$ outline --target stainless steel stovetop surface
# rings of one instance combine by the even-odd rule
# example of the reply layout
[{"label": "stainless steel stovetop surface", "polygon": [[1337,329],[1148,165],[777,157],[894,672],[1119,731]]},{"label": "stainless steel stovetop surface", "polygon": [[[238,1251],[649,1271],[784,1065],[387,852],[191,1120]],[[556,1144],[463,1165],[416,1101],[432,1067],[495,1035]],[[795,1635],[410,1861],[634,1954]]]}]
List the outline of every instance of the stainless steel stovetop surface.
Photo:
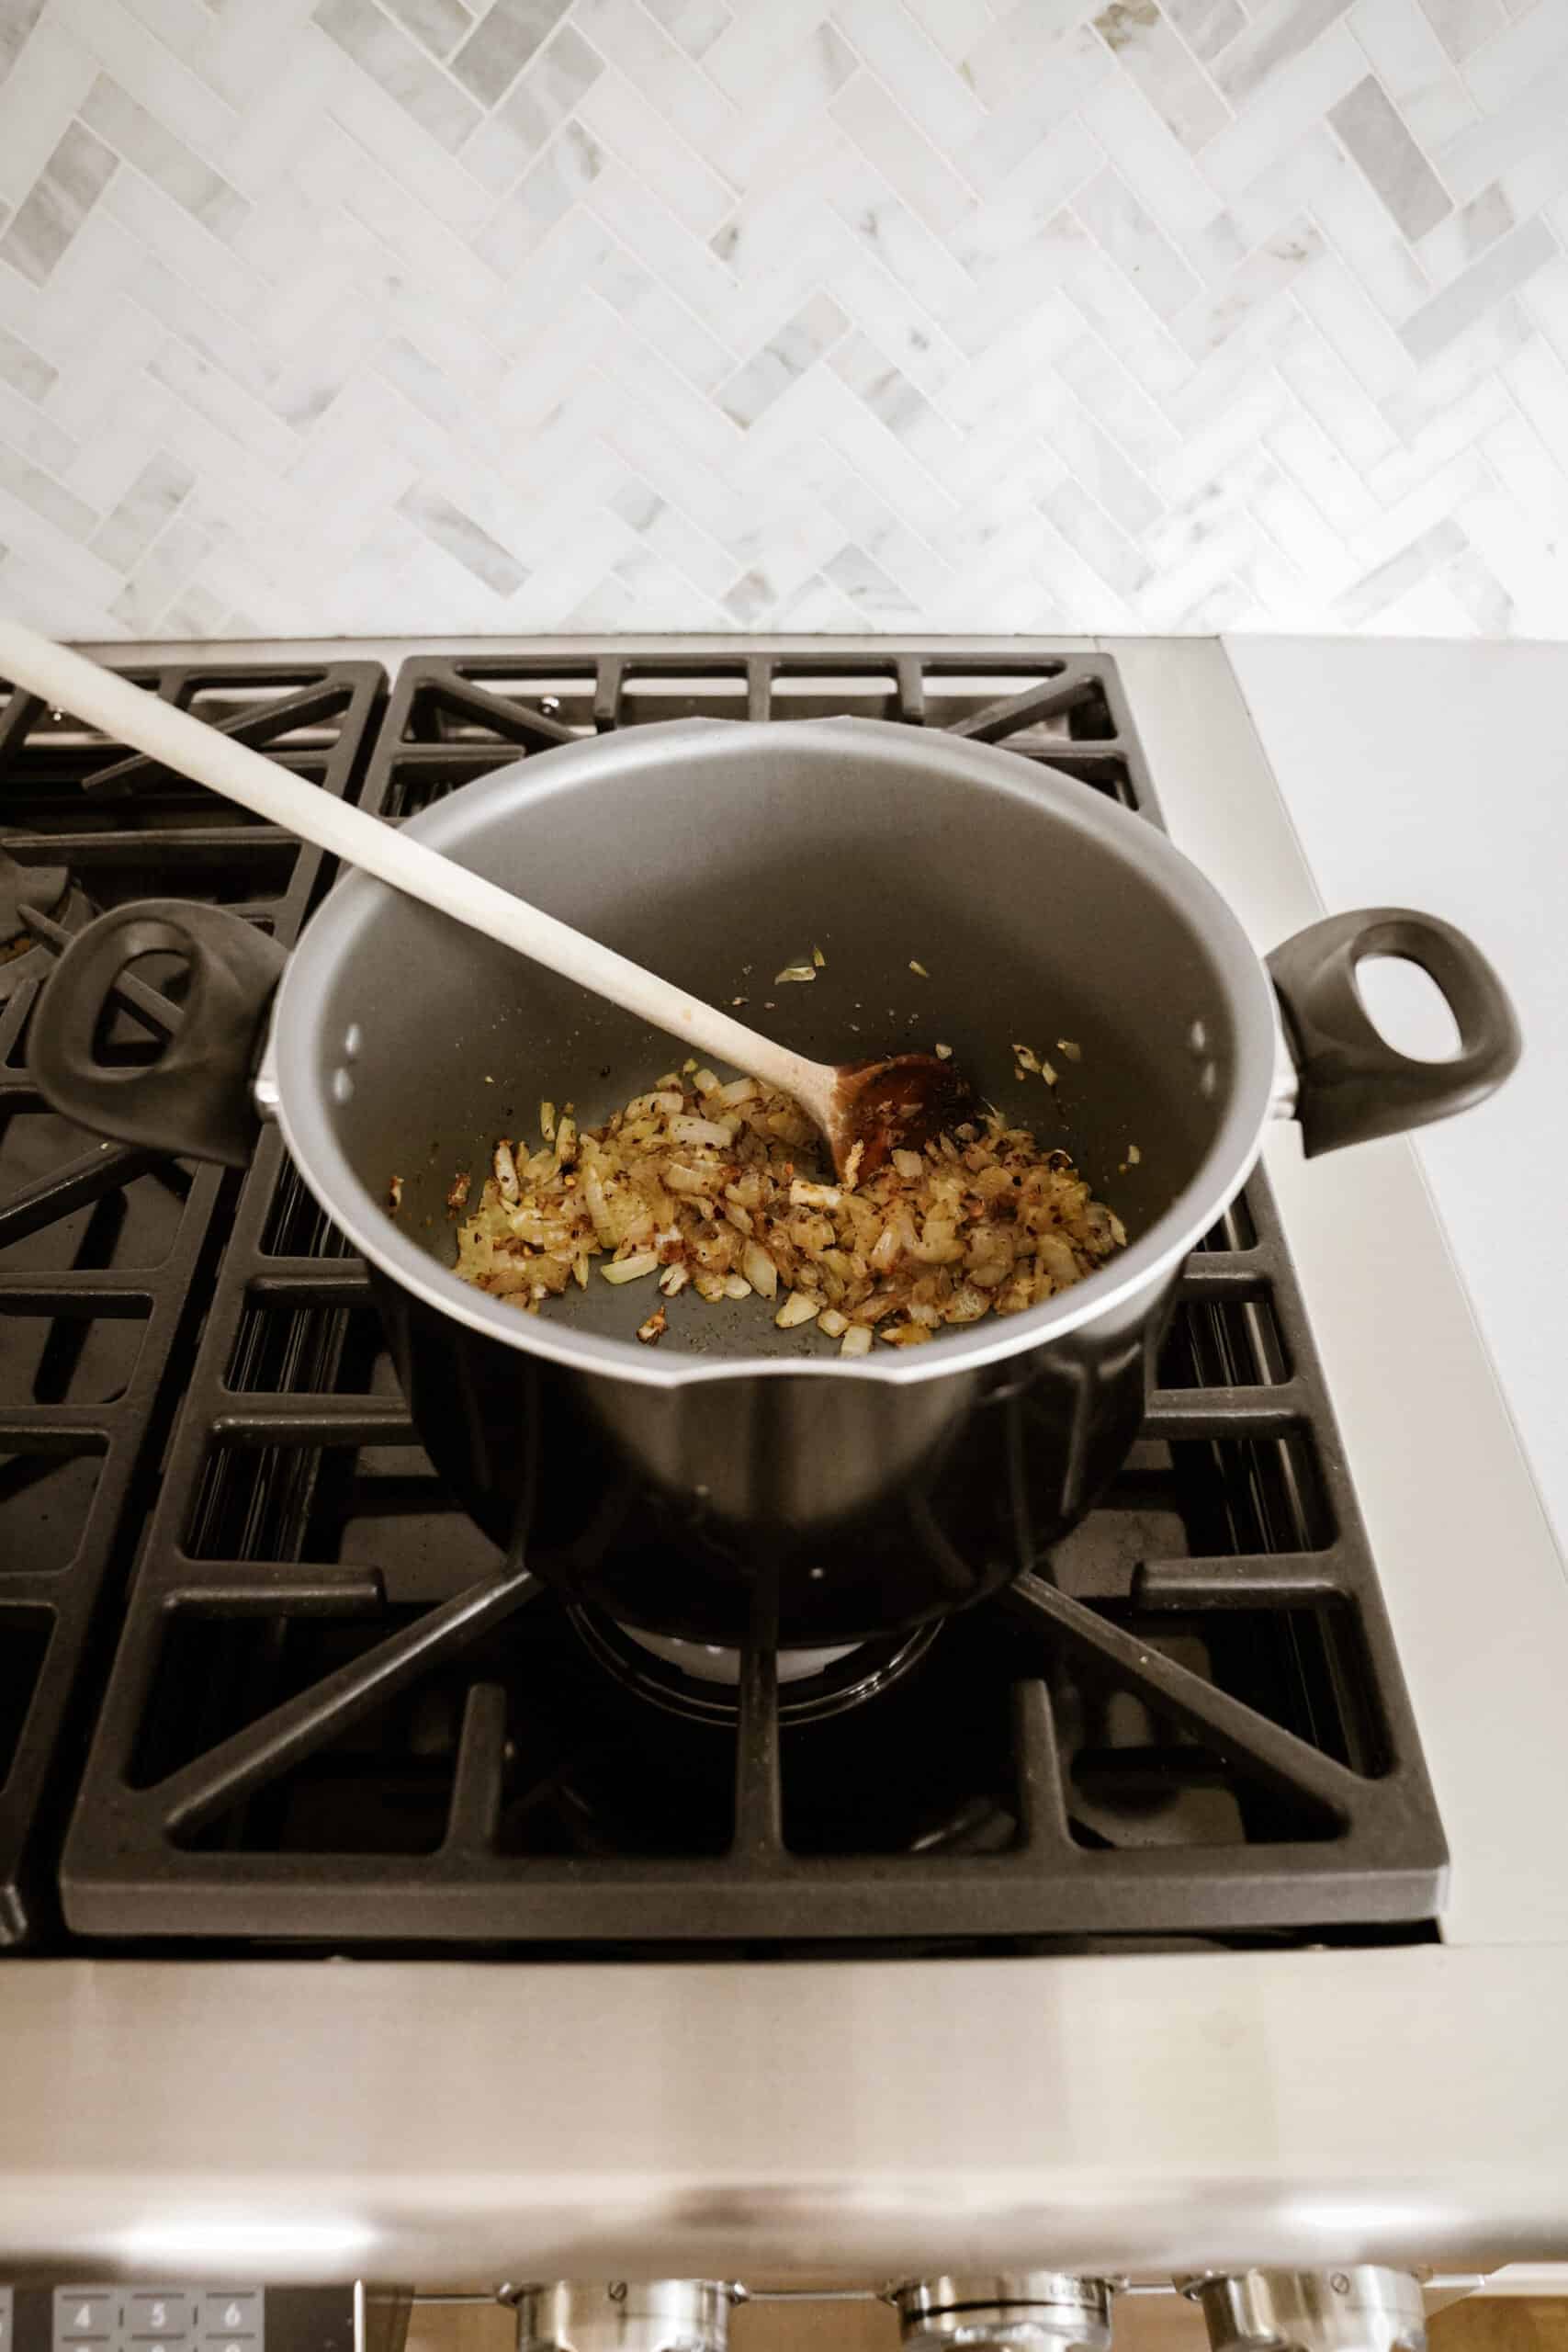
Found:
[{"label": "stainless steel stovetop surface", "polygon": [[[880,1961],[664,1962],[39,1959],[6,1970],[0,2053],[10,2125],[0,2145],[0,2267],[259,2269],[282,2278],[369,2273],[488,2284],[503,2271],[728,2273],[762,2265],[868,2276],[944,2263],[1161,2270],[1266,2257],[1479,2261],[1560,2251],[1565,2231],[1553,2182],[1568,2176],[1562,1943],[1568,1940],[1568,1870],[1542,1839],[1535,1773],[1561,1765],[1562,1727],[1538,1705],[1562,1586],[1407,1151],[1393,1146],[1308,1186],[1280,1148],[1270,1166],[1337,1401],[1457,1867],[1441,1943],[1393,1949]],[[1229,890],[1262,945],[1316,911],[1223,659],[1213,647],[1115,647],[1176,832]],[[1483,1526],[1503,1629],[1483,1643],[1462,1627]],[[1412,1474],[1389,1367],[1419,1395],[1432,1434],[1425,1478]],[[1462,1429],[1470,1480],[1438,1497],[1430,1464]],[[1238,795],[1256,820],[1237,840]]]}]

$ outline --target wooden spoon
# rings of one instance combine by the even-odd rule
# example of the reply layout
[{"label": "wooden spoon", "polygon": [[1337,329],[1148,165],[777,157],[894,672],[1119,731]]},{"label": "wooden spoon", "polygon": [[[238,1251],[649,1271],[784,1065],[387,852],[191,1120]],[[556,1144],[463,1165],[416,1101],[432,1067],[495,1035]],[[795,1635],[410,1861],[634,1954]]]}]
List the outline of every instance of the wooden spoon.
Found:
[{"label": "wooden spoon", "polygon": [[17,623],[0,619],[0,675],[334,855],[558,973],[676,1037],[791,1095],[822,1132],[839,1174],[849,1182],[874,1171],[897,1146],[918,1148],[942,1130],[980,1115],[977,1098],[950,1062],[917,1051],[837,1065],[811,1061],[673,986],[408,834],[301,779],[154,695]]}]

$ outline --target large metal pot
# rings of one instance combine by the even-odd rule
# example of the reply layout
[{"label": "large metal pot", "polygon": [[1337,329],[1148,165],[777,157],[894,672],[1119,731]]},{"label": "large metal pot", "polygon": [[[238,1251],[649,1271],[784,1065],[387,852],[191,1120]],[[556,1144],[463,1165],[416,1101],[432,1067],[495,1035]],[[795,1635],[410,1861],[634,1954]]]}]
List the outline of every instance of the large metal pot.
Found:
[{"label": "large metal pot", "polygon": [[[749,1311],[687,1303],[657,1350],[634,1342],[643,1305],[602,1282],[533,1317],[457,1280],[447,1194],[456,1170],[486,1169],[495,1136],[533,1132],[540,1098],[571,1096],[590,1124],[671,1064],[670,1041],[374,880],[349,875],[329,897],[281,978],[260,1073],[254,1058],[281,956],[251,929],[214,911],[163,902],[105,915],[66,952],[34,1019],[30,1064],[48,1100],[89,1127],[182,1151],[243,1159],[260,1104],[276,1116],[309,1188],[365,1256],[416,1423],[437,1466],[486,1530],[506,1542],[527,1506],[531,1560],[633,1625],[716,1643],[743,1639],[761,1604],[784,1645],[848,1641],[959,1606],[1014,1570],[913,1528],[957,1434],[988,1414],[998,1446],[1028,1446],[1041,1546],[1070,1528],[1127,1452],[1181,1261],[1244,1184],[1271,1112],[1294,1109],[1310,1152],[1418,1125],[1489,1093],[1517,1059],[1517,1027],[1497,978],[1464,937],[1434,920],[1387,910],[1318,923],[1261,965],[1226,903],[1159,831],[1066,775],[986,745],[876,722],[834,720],[763,729],[705,720],[651,726],[556,749],[468,785],[411,821],[423,839],[685,986],[828,1059],[942,1039],[995,1102],[1060,1134],[1129,1230],[1130,1247],[1083,1284],[1041,1308],[858,1361]],[[194,964],[181,1034],[150,1071],[105,1070],[91,1047],[107,991],[134,956],[176,947]],[[1354,967],[1373,953],[1409,956],[1438,981],[1461,1033],[1455,1059],[1416,1063],[1388,1046],[1361,1007]],[[1059,1085],[1014,1078],[1015,1038],[1053,1054]],[[772,975],[820,944],[828,961],[813,986],[774,985]]]}]

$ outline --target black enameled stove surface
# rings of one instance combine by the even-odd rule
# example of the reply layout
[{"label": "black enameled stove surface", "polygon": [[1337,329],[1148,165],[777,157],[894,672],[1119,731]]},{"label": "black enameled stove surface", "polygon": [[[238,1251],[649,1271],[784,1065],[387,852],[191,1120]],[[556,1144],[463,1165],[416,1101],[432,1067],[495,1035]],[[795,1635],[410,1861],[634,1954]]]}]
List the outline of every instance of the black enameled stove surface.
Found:
[{"label": "black enameled stove surface", "polygon": [[[58,941],[107,904],[176,893],[224,903],[290,943],[330,879],[319,855],[16,693],[0,705],[0,1939],[12,1951],[448,1950],[558,1952],[1042,1950],[1132,1939],[1318,1941],[1424,1933],[1440,1901],[1445,1851],[1371,1560],[1290,1261],[1261,1176],[1191,1259],[1139,1445],[1100,1507],[1050,1559],[1030,1543],[1028,1417],[992,1414],[953,1476],[1021,1574],[1003,1597],[906,1642],[873,1645],[790,1679],[762,1653],[687,1672],[533,1582],[525,1552],[505,1563],[442,1488],[408,1424],[360,1269],[267,1133],[243,1177],[103,1144],[46,1111],[27,1077],[27,1022]],[[409,659],[390,683],[374,663],[228,660],[127,669],[317,782],[396,820],[487,769],[592,730],[700,713],[762,724],[844,711],[956,729],[1061,768],[1159,822],[1154,789],[1113,663],[1015,639],[982,660],[925,643],[784,651],[750,639],[699,659],[674,640]],[[129,992],[107,1050],[155,1053],[158,1000]],[[178,973],[152,967],[145,979],[177,1001]]]}]

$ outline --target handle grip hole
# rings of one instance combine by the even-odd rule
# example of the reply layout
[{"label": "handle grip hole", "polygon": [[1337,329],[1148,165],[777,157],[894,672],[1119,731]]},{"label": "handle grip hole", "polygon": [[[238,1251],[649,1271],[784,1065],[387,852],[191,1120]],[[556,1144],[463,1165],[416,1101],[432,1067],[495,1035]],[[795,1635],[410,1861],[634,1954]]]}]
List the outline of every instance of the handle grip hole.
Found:
[{"label": "handle grip hole", "polygon": [[1355,985],[1369,1016],[1388,1046],[1415,1060],[1440,1063],[1458,1057],[1462,1040],[1452,1011],[1439,986],[1417,962],[1397,954],[1376,953],[1360,957],[1355,965]]},{"label": "handle grip hole", "polygon": [[99,1008],[93,1028],[91,1056],[96,1066],[111,1069],[149,1067],[159,1061],[180,1028],[190,981],[190,961],[183,953],[152,949],[127,961]]}]

